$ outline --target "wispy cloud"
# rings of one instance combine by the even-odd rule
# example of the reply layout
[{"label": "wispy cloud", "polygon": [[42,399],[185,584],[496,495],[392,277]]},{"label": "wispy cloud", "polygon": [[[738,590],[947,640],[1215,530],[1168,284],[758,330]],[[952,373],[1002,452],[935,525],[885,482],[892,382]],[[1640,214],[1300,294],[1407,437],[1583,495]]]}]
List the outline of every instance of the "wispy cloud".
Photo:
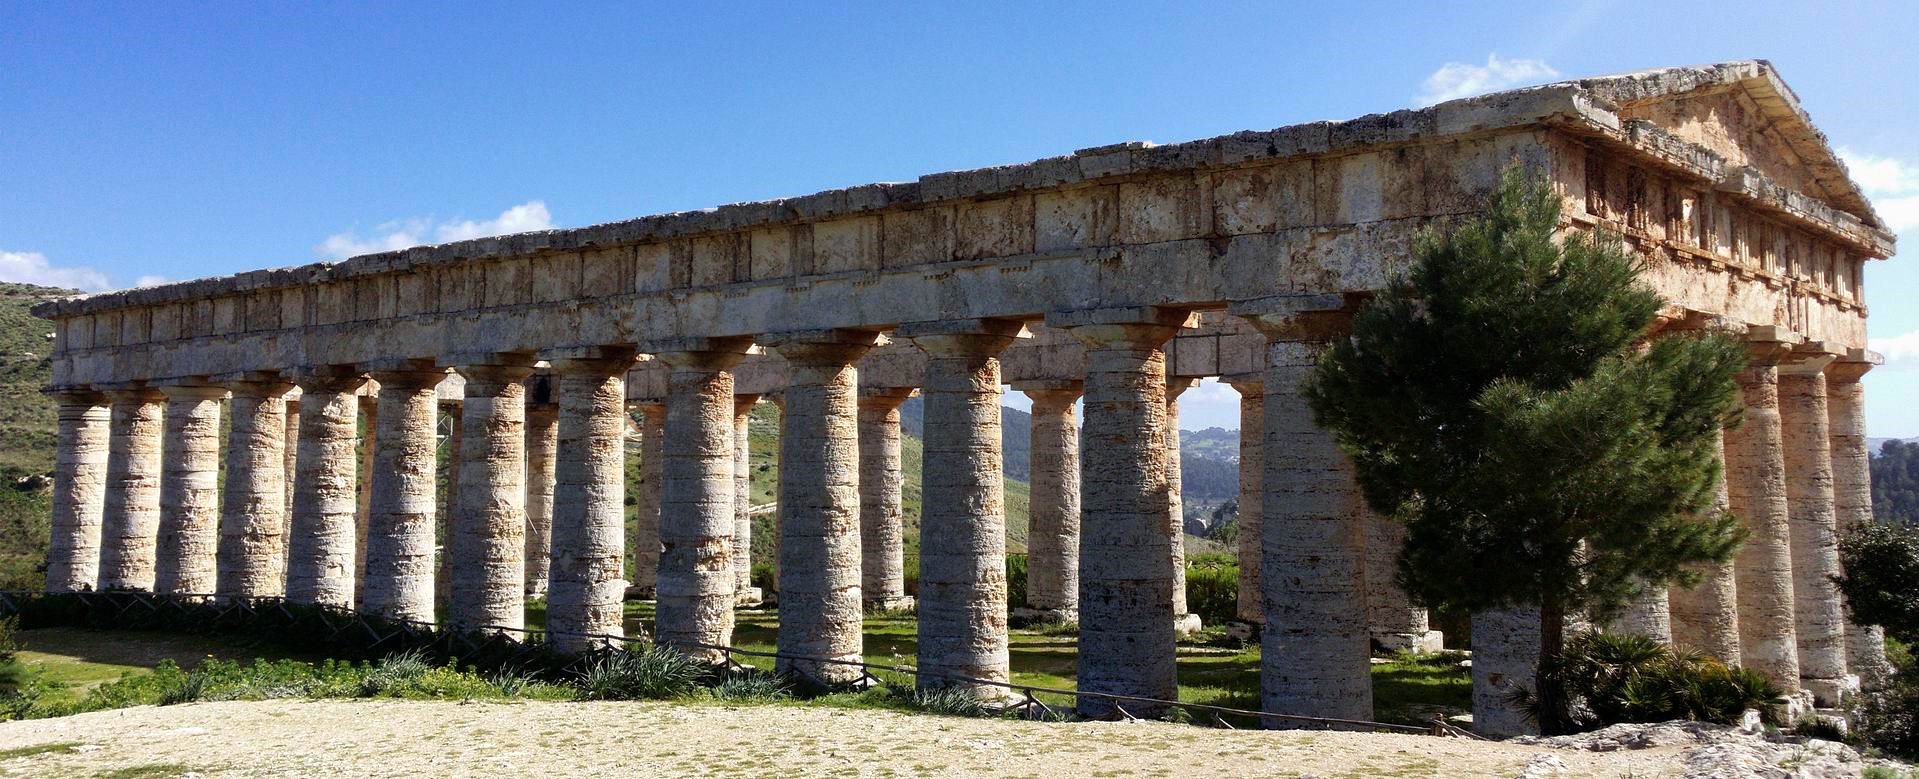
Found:
[{"label": "wispy cloud", "polygon": [[493,219],[478,221],[471,220],[441,221],[431,217],[417,217],[387,222],[377,226],[371,235],[363,237],[354,231],[329,235],[315,250],[320,256],[330,259],[343,259],[357,255],[395,250],[432,243],[443,243],[482,237],[548,229],[555,227],[550,213],[544,201],[534,200],[506,209]]},{"label": "wispy cloud", "polygon": [[1873,202],[1875,209],[1886,222],[1889,229],[1899,232],[1919,227],[1919,162],[1894,157],[1863,154],[1842,146],[1837,150],[1853,178]]},{"label": "wispy cloud", "polygon": [[1425,79],[1415,100],[1416,104],[1423,107],[1455,99],[1477,95],[1512,87],[1543,83],[1559,77],[1559,72],[1540,59],[1505,59],[1490,53],[1484,65],[1450,62],[1444,64]]},{"label": "wispy cloud", "polygon": [[30,251],[14,251],[0,250],[0,281],[33,284],[43,286],[76,289],[88,292],[99,292],[113,288],[106,274],[90,267],[82,266],[54,266],[43,253]]},{"label": "wispy cloud", "polygon": [[1901,369],[1919,369],[1919,330],[1915,330],[1889,338],[1875,338],[1869,340],[1868,348],[1884,355],[1887,367]]}]

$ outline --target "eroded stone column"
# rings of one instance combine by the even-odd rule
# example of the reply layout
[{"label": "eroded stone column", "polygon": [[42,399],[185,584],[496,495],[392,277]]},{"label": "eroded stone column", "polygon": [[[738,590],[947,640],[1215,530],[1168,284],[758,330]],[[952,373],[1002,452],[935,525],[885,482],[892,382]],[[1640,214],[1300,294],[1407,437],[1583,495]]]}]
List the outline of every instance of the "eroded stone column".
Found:
[{"label": "eroded stone column", "polygon": [[448,402],[442,401],[440,405],[447,418],[448,433],[445,445],[445,461],[439,465],[445,476],[444,504],[438,517],[439,537],[436,584],[436,599],[443,605],[450,601],[452,585],[453,538],[457,533],[459,497],[459,478],[463,447],[463,402],[457,401]]},{"label": "eroded stone column", "polygon": [[110,390],[110,425],[107,482],[102,523],[99,590],[152,590],[155,581],[164,423],[164,396],[156,390],[141,388]]},{"label": "eroded stone column", "polygon": [[1328,432],[1317,427],[1301,393],[1329,339],[1344,331],[1349,320],[1347,301],[1337,294],[1270,298],[1233,305],[1232,312],[1245,317],[1269,338],[1264,384],[1265,482],[1261,584],[1265,602],[1261,668],[1262,704],[1265,711],[1364,720],[1373,718],[1365,570],[1367,511],[1357,486],[1351,463]]},{"label": "eroded stone column", "polygon": [[[1834,490],[1835,521],[1841,536],[1874,520],[1871,505],[1870,462],[1864,415],[1864,390],[1860,379],[1881,357],[1862,349],[1852,349],[1826,369],[1827,393]],[[1847,661],[1849,671],[1859,676],[1863,687],[1868,690],[1882,689],[1894,670],[1887,658],[1883,627],[1848,623],[1846,627]]]},{"label": "eroded stone column", "polygon": [[1184,549],[1183,486],[1178,408],[1178,396],[1199,383],[1199,379],[1187,378],[1169,378],[1167,393],[1167,454],[1168,532],[1171,546],[1170,555],[1173,574],[1173,603],[1176,631],[1180,636],[1197,632],[1202,626],[1200,618],[1189,611],[1186,594],[1186,557]]},{"label": "eroded stone column", "polygon": [[[301,394],[296,387],[284,400],[284,437],[281,449],[283,456],[283,470],[282,477],[284,505],[282,515],[283,521],[290,520],[293,507],[294,494],[292,488],[295,482],[300,424]],[[283,526],[281,539],[282,545],[279,551],[283,570],[287,553],[286,544],[288,540]]]},{"label": "eroded stone column", "polygon": [[734,401],[734,449],[735,517],[733,543],[733,563],[736,580],[736,602],[743,607],[761,605],[763,593],[751,584],[752,555],[752,521],[750,443],[750,416],[759,396],[751,394],[736,394]]},{"label": "eroded stone column", "polygon": [[1074,406],[1084,390],[1083,382],[1075,380],[1022,382],[1014,386],[1031,398],[1030,489],[1026,606],[1039,612],[1043,618],[1072,622],[1078,620],[1079,552],[1081,515],[1079,429]]},{"label": "eroded stone column", "polygon": [[372,447],[366,571],[359,599],[361,609],[396,618],[430,622],[435,620],[435,551],[438,404],[437,384],[446,377],[445,369],[434,369],[429,361],[369,365],[379,386],[381,413]]},{"label": "eroded stone column", "polygon": [[730,368],[742,359],[750,343],[744,339],[695,339],[684,339],[649,350],[670,369],[663,431],[659,535],[661,550],[657,578],[656,642],[696,659],[717,664],[725,660],[722,652],[701,647],[730,644],[736,599],[732,552],[734,485],[733,377]]},{"label": "eroded stone column", "polygon": [[914,600],[906,595],[903,560],[901,435],[899,405],[918,391],[912,388],[862,387],[859,391],[858,427],[861,572],[861,591],[865,608],[894,611],[914,609]]},{"label": "eroded stone column", "polygon": [[465,382],[462,416],[462,452],[456,475],[460,486],[451,541],[452,562],[449,622],[467,629],[493,627],[524,628],[525,534],[525,379],[532,371],[532,360],[507,354],[452,359]]},{"label": "eroded stone column", "polygon": [[[927,355],[922,390],[924,398],[924,445],[918,617],[918,687],[922,689],[961,689],[981,698],[1000,698],[1004,689],[972,684],[949,677],[1004,681],[1009,678],[999,364],[997,356],[1024,328],[1017,320],[960,320],[906,324],[894,331]],[[783,506],[782,522],[792,521]]]},{"label": "eroded stone column", "polygon": [[[1700,583],[1692,588],[1671,588],[1669,597],[1672,640],[1675,647],[1708,655],[1727,665],[1739,665],[1742,660],[1740,640],[1736,564],[1728,562],[1703,569]],[[1728,488],[1723,469],[1725,458],[1724,436],[1722,431],[1714,445],[1723,472],[1714,487],[1713,514],[1720,514],[1730,510]]]},{"label": "eroded stone column", "polygon": [[[1069,312],[1048,316],[1047,326],[1065,329],[1084,346],[1086,365],[1081,470],[1078,690],[1172,700],[1178,695],[1170,538],[1166,532],[1167,482],[1165,344],[1188,318],[1184,313],[1143,307]],[[1117,714],[1110,701],[1081,696],[1076,708],[1083,717],[1104,718]],[[1136,717],[1156,717],[1164,713],[1164,707],[1128,704],[1125,709]]]},{"label": "eroded stone column", "polygon": [[1802,686],[1812,692],[1819,706],[1838,706],[1845,694],[1858,689],[1858,680],[1847,668],[1844,603],[1834,579],[1840,574],[1825,370],[1843,348],[1826,342],[1812,342],[1797,348],[1779,368],[1779,403],[1792,557],[1796,636]]},{"label": "eroded stone column", "polygon": [[50,543],[48,552],[46,586],[47,592],[69,592],[94,590],[98,585],[101,538],[109,447],[111,411],[103,394],[83,389],[51,393],[57,403],[57,426]]},{"label": "eroded stone column", "polygon": [[1433,652],[1443,649],[1443,634],[1430,629],[1427,610],[1413,604],[1409,596],[1396,582],[1397,563],[1407,532],[1405,525],[1379,515],[1362,502],[1359,506],[1365,517],[1365,558],[1364,571],[1370,640],[1372,645],[1386,651]]},{"label": "eroded stone column", "polygon": [[232,394],[229,408],[230,420],[226,451],[226,479],[222,493],[216,594],[226,598],[241,599],[281,596],[284,592],[287,488],[286,473],[286,393],[291,385],[272,378],[258,377],[226,382]]},{"label": "eroded stone column", "polygon": [[530,401],[526,408],[526,487],[525,568],[524,591],[528,598],[543,596],[547,594],[555,506],[556,456],[560,425],[560,410],[552,396],[551,377],[537,377],[529,381]]},{"label": "eroded stone column", "polygon": [[[857,371],[852,364],[878,341],[875,333],[852,331],[781,333],[767,339],[789,366],[780,434],[779,622],[777,646],[781,653],[853,661],[861,659],[862,626],[860,506]],[[863,674],[857,667],[780,658],[775,668],[817,686],[856,682]]]},{"label": "eroded stone column", "polygon": [[1262,546],[1260,530],[1262,526],[1264,426],[1263,422],[1264,386],[1262,375],[1256,374],[1229,377],[1223,381],[1240,393],[1239,466],[1239,482],[1236,545],[1239,559],[1236,610],[1237,619],[1258,625],[1264,618],[1259,584]]},{"label": "eroded stone column", "polygon": [[360,419],[359,427],[360,437],[356,455],[358,470],[356,482],[356,550],[355,557],[356,605],[363,596],[366,573],[368,536],[371,516],[371,487],[379,425],[378,417],[377,386],[370,389],[376,394],[370,395],[363,389],[358,399]]},{"label": "eroded stone column", "polygon": [[1776,327],[1752,327],[1746,336],[1752,362],[1738,375],[1744,406],[1742,423],[1725,431],[1726,477],[1730,510],[1744,522],[1748,535],[1735,560],[1742,667],[1763,673],[1784,691],[1800,690],[1791,549],[1778,394],[1778,364],[1798,338]]},{"label": "eroded stone column", "polygon": [[353,369],[321,369],[294,376],[303,393],[293,493],[293,508],[289,527],[286,596],[289,602],[350,608],[354,604],[357,497],[357,463],[358,390],[366,380]]},{"label": "eroded stone column", "polygon": [[156,593],[211,594],[216,587],[219,510],[218,481],[220,433],[220,402],[227,392],[222,386],[180,385],[160,389],[167,396],[155,584]]},{"label": "eroded stone column", "polygon": [[603,646],[607,641],[593,636],[623,635],[624,558],[625,373],[634,363],[631,349],[570,349],[553,357],[552,366],[558,380],[558,432],[556,477],[551,530],[551,570],[547,625],[556,649],[565,652],[584,652]]},{"label": "eroded stone column", "polygon": [[640,599],[651,599],[655,597],[661,550],[659,530],[661,486],[664,459],[662,444],[666,404],[659,402],[643,402],[636,405],[641,414],[639,423],[641,432],[640,450],[641,454],[640,480],[636,486],[638,493],[635,497],[635,537],[631,540],[634,570],[632,588]]}]

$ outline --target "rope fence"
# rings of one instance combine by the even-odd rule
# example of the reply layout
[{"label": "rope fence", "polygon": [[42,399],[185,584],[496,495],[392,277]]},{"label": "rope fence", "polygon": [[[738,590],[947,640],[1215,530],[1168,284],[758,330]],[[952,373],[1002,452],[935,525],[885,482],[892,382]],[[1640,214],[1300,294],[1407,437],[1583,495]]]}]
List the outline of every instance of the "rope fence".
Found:
[{"label": "rope fence", "polygon": [[[371,660],[409,650],[425,651],[492,670],[540,669],[555,677],[581,673],[606,653],[640,651],[653,644],[647,637],[492,626],[466,629],[429,622],[396,618],[334,606],[291,604],[278,597],[238,598],[199,594],[160,594],[131,591],[54,593],[0,589],[0,616],[18,618],[23,629],[59,626],[177,630],[223,633],[251,630],[286,643],[315,642],[349,659]],[[1278,722],[1305,729],[1364,730],[1478,739],[1483,738],[1436,718],[1425,726],[1277,713],[1139,696],[1014,683],[917,669],[906,666],[687,642],[672,642],[672,648],[717,652],[730,672],[752,668],[740,658],[758,658],[859,668],[858,685],[889,684],[873,672],[881,671],[969,686],[1005,689],[1015,701],[1005,711],[1033,720],[1065,720],[1066,715],[1037,697],[1042,694],[1109,703],[1117,719],[1136,719],[1128,710],[1184,710],[1195,724],[1235,729],[1227,717],[1258,723]],[[601,650],[583,654],[560,653],[550,645],[553,636],[581,637]]]}]

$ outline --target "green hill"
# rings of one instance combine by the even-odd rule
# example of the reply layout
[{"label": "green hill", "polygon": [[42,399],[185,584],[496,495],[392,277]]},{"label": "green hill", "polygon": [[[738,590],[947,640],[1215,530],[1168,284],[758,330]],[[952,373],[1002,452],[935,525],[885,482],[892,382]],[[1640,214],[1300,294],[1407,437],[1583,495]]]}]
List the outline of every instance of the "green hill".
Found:
[{"label": "green hill", "polygon": [[76,294],[77,291],[0,282],[0,589],[38,589],[45,581],[42,566],[48,541],[51,495],[47,478],[53,467],[55,404],[40,392],[50,378],[51,323],[32,316],[28,309],[40,302]]}]

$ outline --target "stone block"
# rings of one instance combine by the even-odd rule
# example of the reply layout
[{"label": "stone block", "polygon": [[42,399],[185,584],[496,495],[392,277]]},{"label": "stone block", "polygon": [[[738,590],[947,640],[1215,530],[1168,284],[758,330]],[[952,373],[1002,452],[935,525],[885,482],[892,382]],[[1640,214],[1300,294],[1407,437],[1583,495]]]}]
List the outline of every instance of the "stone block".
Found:
[{"label": "stone block", "polygon": [[956,207],[956,255],[958,259],[978,259],[1032,253],[1034,244],[1034,201],[1029,195],[960,204]]},{"label": "stone block", "polygon": [[1103,186],[1037,194],[1034,199],[1036,251],[1042,252],[1111,245],[1115,239],[1118,223],[1118,187]]},{"label": "stone block", "polygon": [[1194,178],[1189,175],[1173,175],[1121,184],[1118,192],[1119,236],[1122,243],[1141,244],[1197,237],[1200,233],[1200,211]]},{"label": "stone block", "polygon": [[888,212],[882,215],[882,235],[881,267],[894,268],[949,261],[954,255],[953,207],[937,206],[915,210]]},{"label": "stone block", "polygon": [[830,273],[879,268],[881,221],[879,216],[860,216],[817,223],[813,225],[813,241],[814,273]]}]

